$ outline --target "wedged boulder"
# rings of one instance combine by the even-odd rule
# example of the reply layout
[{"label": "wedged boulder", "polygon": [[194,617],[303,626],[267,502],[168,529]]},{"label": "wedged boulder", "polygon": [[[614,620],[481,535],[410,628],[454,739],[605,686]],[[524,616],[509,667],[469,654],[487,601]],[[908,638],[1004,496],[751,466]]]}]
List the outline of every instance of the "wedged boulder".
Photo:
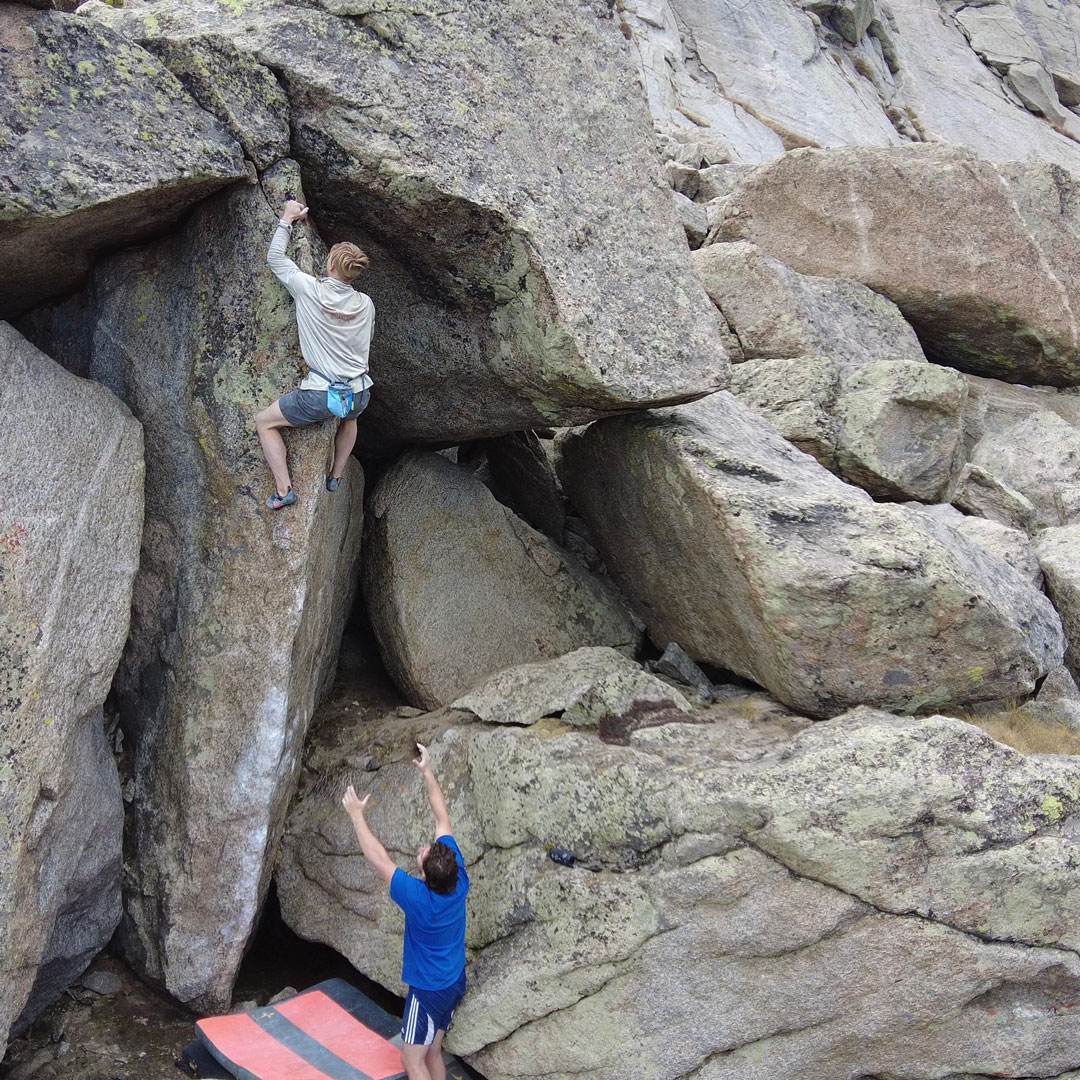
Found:
[{"label": "wedged boulder", "polygon": [[1063,652],[1060,623],[1050,604],[1016,572],[953,532],[913,518],[904,508],[875,503],[787,443],[729,394],[720,394],[678,409],[597,423],[563,442],[559,473],[568,494],[592,527],[609,566],[658,643],[677,639],[693,657],[731,670],[764,686],[784,703],[815,716],[833,715],[854,704],[874,703],[902,711],[1027,694]]},{"label": "wedged boulder", "polygon": [[[401,918],[376,874],[364,861],[338,803],[342,786],[357,779],[349,761],[374,751],[362,790],[373,792],[369,821],[403,868],[430,837],[430,812],[410,758],[414,738],[429,742],[471,878],[467,948],[470,986],[447,1042],[487,1076],[534,1075],[538,1059],[554,1075],[626,1076],[627,1046],[633,1046],[635,1072],[665,1080],[692,1074],[736,1080],[818,1080],[826,1076],[1055,1075],[1080,1066],[1080,1017],[1070,1006],[1080,985],[1076,954],[1078,768],[1075,759],[1029,760],[961,721],[938,717],[913,722],[866,710],[809,728],[747,720],[733,703],[697,713],[698,724],[674,723],[633,733],[629,746],[607,746],[594,734],[544,720],[530,727],[493,727],[441,712],[407,721],[391,716],[348,723],[313,749],[322,766],[306,777],[290,818],[276,879],[285,919],[300,935],[332,944],[368,975],[399,991]],[[619,875],[555,866],[544,854],[552,846],[566,847],[595,869],[624,869]]]},{"label": "wedged boulder", "polygon": [[1036,697],[1021,706],[1021,712],[1032,717],[1043,727],[1063,727],[1075,734],[1080,734],[1080,689],[1068,667],[1063,665],[1049,673],[1040,687]]},{"label": "wedged boulder", "polygon": [[633,653],[640,641],[640,630],[614,591],[579,565],[575,559],[499,503],[473,473],[428,450],[408,452],[383,474],[370,499],[363,574],[365,600],[387,669],[412,703],[428,707],[448,703],[492,673],[520,664],[558,657],[584,646],[611,645]]},{"label": "wedged boulder", "polygon": [[880,499],[933,501],[945,498],[962,454],[963,417],[967,386],[961,374],[933,364],[888,361],[870,362],[853,369],[843,357],[822,356],[783,360],[746,361],[733,369],[732,393],[770,423],[783,436],[849,482],[858,485]]},{"label": "wedged boulder", "polygon": [[379,388],[369,411],[384,437],[456,442],[553,424],[576,424],[612,412],[690,400],[727,384],[727,361],[718,332],[718,319],[688,263],[685,240],[656,158],[651,127],[631,58],[609,4],[559,0],[539,6],[523,0],[495,4],[321,5],[298,6],[285,0],[251,0],[241,12],[212,0],[161,0],[148,21],[139,9],[94,8],[92,15],[154,48],[154,39],[207,43],[223,39],[276,74],[290,105],[291,152],[300,163],[313,216],[328,241],[357,238],[374,257],[365,285],[380,314],[371,372]]},{"label": "wedged boulder", "polygon": [[962,415],[967,392],[966,382],[958,373],[936,365],[882,362],[869,364],[842,377],[835,410],[838,424],[837,462],[840,475],[879,498],[896,499],[911,497],[928,503],[944,498],[962,454]]},{"label": "wedged boulder", "polygon": [[210,1010],[228,1004],[233,980],[264,896],[309,717],[332,678],[342,627],[351,604],[362,524],[363,476],[351,462],[342,488],[331,496],[324,485],[334,424],[285,433],[297,506],[274,514],[263,506],[272,482],[253,428],[253,412],[297,383],[299,358],[293,302],[263,260],[286,189],[301,193],[295,168],[285,164],[256,184],[235,188],[201,204],[180,233],[161,242],[110,258],[97,266],[88,295],[26,321],[41,340],[82,317],[91,323],[89,373],[112,388],[143,422],[147,435],[147,520],[130,637],[114,690],[133,763],[122,945],[135,968],[195,1008]]},{"label": "wedged boulder", "polygon": [[880,361],[927,363],[915,333],[892,302],[857,282],[802,275],[748,242],[714,243],[692,253],[691,260],[708,294],[738,338],[746,359],[832,355],[852,367]]},{"label": "wedged boulder", "polygon": [[673,194],[673,200],[679,220],[683,227],[687,242],[691,250],[698,249],[706,241],[710,228],[709,212],[706,206],[692,200],[676,190]]},{"label": "wedged boulder", "polygon": [[1056,165],[987,162],[958,147],[920,145],[885,149],[797,150],[755,170],[728,199],[718,237],[724,240],[748,240],[803,273],[857,280],[894,301],[915,329],[929,358],[972,373],[1008,381],[1063,386],[1080,385],[1080,331],[1073,311],[1080,310],[1080,288],[1075,268],[1080,262],[1080,188],[1074,176]]},{"label": "wedged boulder", "polygon": [[1037,702],[1049,704],[1062,701],[1068,702],[1080,707],[1080,690],[1073,676],[1066,666],[1062,665],[1050,672],[1044,680],[1036,697]]},{"label": "wedged boulder", "polygon": [[[103,387],[70,374],[4,323],[0,323],[0,403],[5,417],[0,459],[0,712],[0,1032],[0,1047],[56,999],[108,942],[120,918],[123,807],[116,767],[106,743],[101,710],[127,636],[143,518],[143,446],[141,429],[126,407]],[[87,418],[93,418],[92,438],[87,437]]]},{"label": "wedged boulder", "polygon": [[1080,104],[1080,11],[1070,5],[1061,5],[1045,0],[1009,0],[1009,4],[1026,32],[1039,48],[1039,58],[1052,76],[1061,103],[1070,107]]},{"label": "wedged boulder", "polygon": [[[1054,128],[1073,137],[1080,135],[1080,120],[1060,101],[1054,80],[1046,66],[1040,45],[1029,33],[1012,5],[1006,3],[981,7],[962,7],[956,14],[956,20],[974,50],[987,65],[1003,74],[1005,84],[1031,112],[1044,117]],[[1060,20],[1058,26],[1063,31],[1067,25]]]},{"label": "wedged boulder", "polygon": [[0,318],[11,318],[81,285],[97,253],[122,247],[172,226],[200,199],[245,174],[241,150],[214,119],[198,107],[179,82],[151,54],[103,26],[76,16],[5,3],[0,6],[0,172],[5,178],[0,208]]},{"label": "wedged boulder", "polygon": [[1069,424],[1055,413],[1046,411],[1033,414],[1016,424],[997,433],[987,435],[973,448],[971,466],[980,469],[1000,484],[1019,492],[1030,501],[1034,509],[1030,523],[1033,528],[1060,526],[1080,521],[1080,429]]},{"label": "wedged boulder", "polygon": [[452,708],[470,713],[487,723],[531,724],[545,717],[556,716],[567,725],[604,729],[605,722],[628,717],[632,721],[663,713],[670,723],[670,712],[690,713],[691,707],[683,695],[614,649],[604,647],[581,648],[555,660],[518,666],[496,673],[452,703]]},{"label": "wedged boulder", "polygon": [[1065,661],[1075,678],[1080,678],[1080,523],[1065,527],[1045,529],[1034,541],[1036,554],[1046,580],[1047,590],[1062,619],[1067,643]]}]

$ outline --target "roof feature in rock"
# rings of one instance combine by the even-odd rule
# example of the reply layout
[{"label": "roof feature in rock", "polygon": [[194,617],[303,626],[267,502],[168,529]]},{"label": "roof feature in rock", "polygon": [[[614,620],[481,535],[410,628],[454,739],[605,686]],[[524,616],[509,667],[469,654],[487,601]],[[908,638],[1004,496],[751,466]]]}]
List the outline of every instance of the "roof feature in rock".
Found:
[{"label": "roof feature in rock", "polygon": [[[718,319],[688,264],[685,241],[661,173],[634,64],[607,3],[513,0],[489,4],[394,5],[375,13],[368,4],[295,5],[281,0],[251,0],[241,13],[211,0],[161,0],[152,10],[96,8],[95,16],[157,50],[195,56],[224,40],[273,71],[289,102],[292,154],[301,165],[313,219],[328,240],[357,239],[372,255],[372,271],[362,279],[379,312],[371,371],[379,387],[368,420],[394,436],[418,440],[462,440],[552,424],[575,424],[614,412],[690,400],[727,385],[727,365]],[[200,73],[199,100],[217,109],[227,102],[234,66]],[[241,139],[245,116],[234,111],[227,119]]]},{"label": "roof feature in rock", "polygon": [[96,252],[129,244],[171,225],[198,199],[245,174],[241,150],[214,118],[197,106],[178,81],[151,54],[102,25],[76,16],[2,3],[0,13],[0,245],[0,317],[13,317],[38,303],[69,291],[84,279]]}]

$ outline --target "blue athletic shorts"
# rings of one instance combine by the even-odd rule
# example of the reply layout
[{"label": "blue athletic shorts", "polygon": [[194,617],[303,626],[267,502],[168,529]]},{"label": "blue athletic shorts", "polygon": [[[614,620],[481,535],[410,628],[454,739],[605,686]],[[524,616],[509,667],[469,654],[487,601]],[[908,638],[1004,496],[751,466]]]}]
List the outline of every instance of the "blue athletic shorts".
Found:
[{"label": "blue athletic shorts", "polygon": [[[337,419],[327,406],[326,399],[326,391],[297,389],[289,392],[278,399],[278,404],[284,417],[292,427],[304,427],[330,419]],[[346,419],[355,419],[367,406],[370,400],[370,388],[358,393],[354,393],[353,408]]]},{"label": "blue athletic shorts", "polygon": [[464,971],[457,982],[448,988],[436,991],[421,990],[410,987],[406,1001],[401,1034],[404,1043],[416,1045],[430,1045],[439,1030],[448,1031],[454,1013],[466,991],[466,980]]}]

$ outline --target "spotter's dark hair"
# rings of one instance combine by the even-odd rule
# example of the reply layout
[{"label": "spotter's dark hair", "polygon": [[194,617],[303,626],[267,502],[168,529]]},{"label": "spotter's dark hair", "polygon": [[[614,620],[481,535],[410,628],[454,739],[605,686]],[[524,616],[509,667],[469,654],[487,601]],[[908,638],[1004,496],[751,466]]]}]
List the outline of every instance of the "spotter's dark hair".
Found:
[{"label": "spotter's dark hair", "polygon": [[423,866],[426,884],[434,892],[441,895],[450,895],[455,891],[458,878],[458,866],[453,849],[437,840],[431,847],[423,862]]}]

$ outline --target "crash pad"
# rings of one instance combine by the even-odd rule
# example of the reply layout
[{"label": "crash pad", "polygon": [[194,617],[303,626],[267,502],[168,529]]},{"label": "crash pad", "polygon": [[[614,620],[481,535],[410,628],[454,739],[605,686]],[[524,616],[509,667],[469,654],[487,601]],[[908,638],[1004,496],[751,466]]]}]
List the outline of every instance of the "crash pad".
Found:
[{"label": "crash pad", "polygon": [[398,1049],[377,1028],[386,1028],[373,1013],[373,1003],[348,983],[337,979],[319,984],[295,996],[249,1012],[202,1019],[196,1025],[200,1038],[216,1059],[239,1080],[394,1080],[405,1075]]}]

